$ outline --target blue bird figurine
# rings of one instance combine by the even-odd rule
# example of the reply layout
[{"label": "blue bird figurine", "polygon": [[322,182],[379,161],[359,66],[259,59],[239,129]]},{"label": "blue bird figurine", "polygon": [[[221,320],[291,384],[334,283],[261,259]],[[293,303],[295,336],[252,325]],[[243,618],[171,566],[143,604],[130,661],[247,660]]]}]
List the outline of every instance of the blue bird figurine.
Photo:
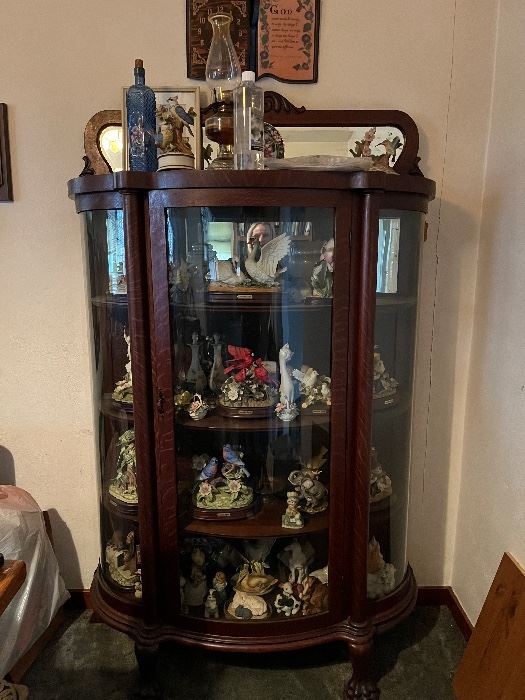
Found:
[{"label": "blue bird figurine", "polygon": [[196,480],[199,481],[204,481],[212,479],[217,475],[218,469],[218,460],[214,456],[202,470],[198,476]]},{"label": "blue bird figurine", "polygon": [[251,476],[250,475],[238,453],[230,444],[225,444],[223,447],[223,457],[224,461],[230,468],[225,470],[228,473],[235,470],[239,470],[247,477]]}]

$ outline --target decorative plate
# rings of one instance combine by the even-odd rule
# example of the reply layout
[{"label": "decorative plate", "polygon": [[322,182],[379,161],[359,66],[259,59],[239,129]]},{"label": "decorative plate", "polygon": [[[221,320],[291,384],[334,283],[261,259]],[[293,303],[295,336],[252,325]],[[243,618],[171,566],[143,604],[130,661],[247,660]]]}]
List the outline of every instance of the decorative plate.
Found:
[{"label": "decorative plate", "polygon": [[271,159],[265,160],[265,167],[269,169],[296,169],[300,170],[339,171],[364,171],[369,170],[372,165],[372,157],[352,157],[321,155],[313,155],[311,156],[302,156],[291,158]]}]

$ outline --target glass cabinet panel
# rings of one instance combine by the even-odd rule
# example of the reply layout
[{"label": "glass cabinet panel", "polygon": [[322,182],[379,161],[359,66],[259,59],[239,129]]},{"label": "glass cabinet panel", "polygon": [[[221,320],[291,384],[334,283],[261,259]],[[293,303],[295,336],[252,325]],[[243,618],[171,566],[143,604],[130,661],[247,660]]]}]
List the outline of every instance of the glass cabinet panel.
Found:
[{"label": "glass cabinet panel", "polygon": [[130,354],[130,334],[128,324],[127,283],[122,210],[95,210],[85,214],[94,343],[94,372],[95,400],[99,410],[98,436],[99,444],[101,492],[101,562],[106,581],[116,590],[131,599],[137,600],[141,595],[139,534],[137,521],[138,506],[134,433],[132,373]]},{"label": "glass cabinet panel", "polygon": [[170,288],[170,319],[174,383],[176,455],[182,612],[194,617],[225,619],[247,623],[259,620],[288,620],[329,611],[328,566],[332,328],[331,323],[335,214],[332,208],[238,207],[167,208],[165,224]]},{"label": "glass cabinet panel", "polygon": [[376,306],[374,337],[372,439],[370,474],[370,507],[368,577],[368,598],[375,599],[383,597],[393,591],[402,581],[407,569],[406,543],[411,422],[418,280],[419,252],[423,217],[421,213],[399,210],[381,210],[379,217]]}]

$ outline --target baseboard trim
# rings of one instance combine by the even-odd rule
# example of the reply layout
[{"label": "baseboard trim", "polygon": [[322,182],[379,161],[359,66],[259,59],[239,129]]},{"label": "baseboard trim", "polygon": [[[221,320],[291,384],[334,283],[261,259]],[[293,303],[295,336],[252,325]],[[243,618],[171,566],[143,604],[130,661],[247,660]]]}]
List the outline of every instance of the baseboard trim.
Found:
[{"label": "baseboard trim", "polygon": [[89,589],[69,589],[70,597],[69,601],[66,602],[65,606],[67,609],[84,610],[88,609],[89,610],[93,609],[91,598],[91,594]]},{"label": "baseboard trim", "polygon": [[[428,606],[439,606],[443,605],[449,608],[454,619],[465,639],[469,640],[473,627],[457,598],[453,590],[450,586],[423,586],[418,588],[417,605]],[[70,600],[66,604],[67,608],[87,610],[93,610],[90,590],[84,589],[70,589],[69,592],[71,596]]]},{"label": "baseboard trim", "polygon": [[418,592],[417,605],[425,605],[429,606],[442,605],[448,607],[459,629],[466,640],[470,638],[473,628],[473,626],[460,603],[451,586],[440,586],[436,587],[426,586],[418,587]]}]

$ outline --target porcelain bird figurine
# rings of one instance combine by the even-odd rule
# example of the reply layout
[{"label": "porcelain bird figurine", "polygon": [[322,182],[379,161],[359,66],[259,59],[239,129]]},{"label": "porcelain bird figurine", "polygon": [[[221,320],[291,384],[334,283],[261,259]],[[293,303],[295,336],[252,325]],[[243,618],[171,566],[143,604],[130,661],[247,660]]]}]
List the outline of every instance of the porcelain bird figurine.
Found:
[{"label": "porcelain bird figurine", "polygon": [[[290,237],[285,234],[281,234],[270,241],[260,248],[257,239],[249,248],[249,253],[245,261],[245,268],[250,277],[256,282],[269,286],[275,286],[276,282],[275,278],[278,263],[288,254],[290,245]],[[259,260],[256,259],[260,249],[260,256]]]}]

